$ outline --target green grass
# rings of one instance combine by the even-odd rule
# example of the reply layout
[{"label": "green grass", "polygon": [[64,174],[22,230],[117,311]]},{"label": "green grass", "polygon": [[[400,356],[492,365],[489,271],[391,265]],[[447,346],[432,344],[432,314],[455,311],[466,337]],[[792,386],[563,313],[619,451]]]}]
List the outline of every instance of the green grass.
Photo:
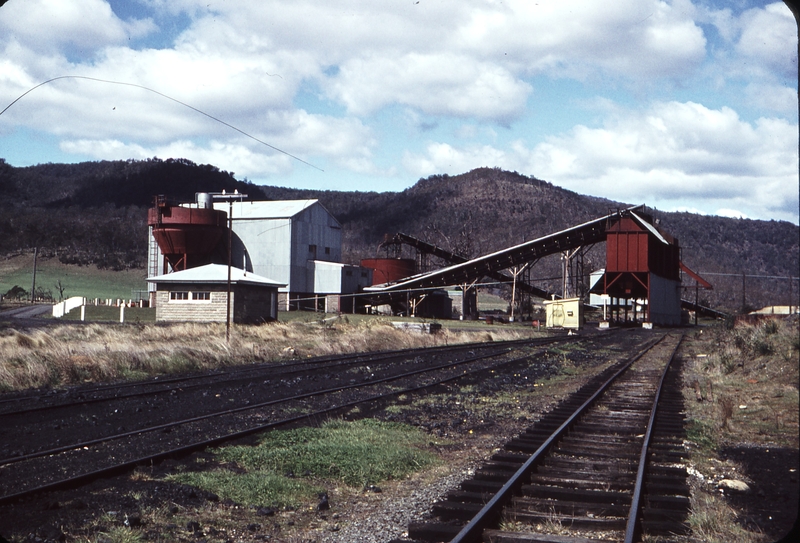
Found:
[{"label": "green grass", "polygon": [[[85,309],[85,320],[96,322],[119,322],[120,314],[120,308],[112,306],[101,306],[87,305]],[[130,308],[126,307],[124,311],[124,319],[126,323],[150,323],[155,322],[155,308],[142,308],[134,307]],[[75,308],[64,316],[61,320],[80,320],[80,316],[81,312],[80,308]]]},{"label": "green grass", "polygon": [[501,311],[505,312],[509,306],[509,302],[501,297],[481,291],[479,289],[477,296],[477,303],[479,311]]},{"label": "green grass", "polygon": [[107,533],[97,537],[94,541],[98,543],[141,543],[146,540],[142,532],[126,527],[115,527],[110,529]]},{"label": "green grass", "polygon": [[265,434],[257,446],[234,446],[222,448],[215,451],[221,461],[235,464],[246,469],[247,473],[242,474],[223,469],[204,472],[188,472],[172,475],[170,479],[214,492],[224,499],[228,498],[246,505],[266,505],[276,507],[295,507],[313,500],[324,489],[320,484],[320,480],[335,480],[352,487],[362,487],[404,477],[412,473],[436,465],[439,461],[437,456],[423,449],[429,440],[425,433],[407,425],[366,419],[354,422],[330,421],[317,428],[302,428],[284,431],[275,431]]},{"label": "green grass", "polygon": [[686,432],[688,440],[693,442],[703,451],[707,453],[714,450],[717,446],[716,429],[711,421],[694,418],[690,418],[687,425]]},{"label": "green grass", "polygon": [[[55,284],[60,280],[64,288],[64,297],[83,296],[91,299],[95,298],[130,299],[132,289],[146,289],[146,271],[141,269],[120,271],[100,270],[93,266],[78,266],[61,264],[57,259],[45,259],[39,258],[37,264],[36,286],[52,292],[53,296],[57,298],[59,294]],[[32,285],[33,255],[22,255],[0,261],[0,295],[17,285],[29,291]]]},{"label": "green grass", "polygon": [[437,459],[434,455],[419,448],[427,443],[427,436],[415,428],[400,424],[365,419],[357,422],[330,421],[317,428],[304,428],[288,431],[273,432],[266,434],[257,447],[230,447],[220,451],[220,458],[241,465],[248,469],[258,469],[280,474],[293,473],[297,475],[308,474],[312,476],[339,480],[351,486],[365,486],[387,480],[402,478],[411,473],[434,464]]},{"label": "green grass", "polygon": [[223,469],[206,472],[193,472],[171,475],[168,479],[210,491],[225,499],[229,499],[241,504],[251,506],[266,506],[280,508],[296,508],[313,501],[325,488],[300,478],[290,478],[263,470],[258,470],[240,475]]}]

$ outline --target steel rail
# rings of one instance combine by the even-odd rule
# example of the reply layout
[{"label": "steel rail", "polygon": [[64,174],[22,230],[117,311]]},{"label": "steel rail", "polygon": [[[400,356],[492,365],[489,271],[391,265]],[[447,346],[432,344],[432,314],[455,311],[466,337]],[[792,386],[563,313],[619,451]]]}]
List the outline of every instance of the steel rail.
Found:
[{"label": "steel rail", "polygon": [[[448,348],[446,346],[376,351],[368,353],[349,353],[337,355],[316,357],[304,360],[292,361],[276,364],[262,363],[206,372],[200,374],[160,378],[160,376],[145,380],[107,384],[100,384],[80,388],[64,389],[59,393],[64,394],[75,393],[85,395],[105,391],[137,387],[159,387],[166,384],[212,378],[216,376],[232,376],[235,381],[240,375],[265,371],[278,371],[288,368],[307,367],[312,370],[319,365],[337,361],[350,360],[371,360],[373,356],[384,359],[420,351],[428,352]],[[170,388],[94,399],[85,399],[78,402],[82,404],[93,402],[140,396],[148,393],[157,394]],[[0,398],[0,404],[13,402],[36,401],[53,396],[53,391],[45,394],[25,396],[10,398]],[[0,413],[1,416],[65,406],[70,405],[75,402],[68,402],[24,410]],[[481,343],[470,343],[450,347],[453,349],[467,349],[472,346],[479,347]],[[182,388],[189,389],[190,385]],[[303,371],[295,369],[291,371]]]},{"label": "steel rail", "polygon": [[527,356],[501,362],[492,366],[466,371],[460,374],[440,379],[434,382],[392,391],[329,407],[310,413],[264,424],[164,451],[144,456],[50,483],[15,493],[0,497],[0,505],[6,505],[15,501],[41,493],[60,489],[76,487],[96,479],[124,472],[137,466],[185,455],[209,447],[236,440],[279,427],[348,409],[367,403],[387,399],[392,397],[416,392],[489,371],[494,371],[505,366],[509,366],[531,358]]},{"label": "steel rail", "polygon": [[[298,367],[312,369],[330,362],[352,361],[356,363],[365,359],[371,360],[373,355],[383,359],[399,356],[421,349],[411,349],[391,350],[352,355],[347,354],[322,357],[271,365],[266,363],[207,372],[195,375],[179,376],[162,379],[158,377],[142,381],[98,385],[82,388],[66,389],[63,393],[74,393],[83,395],[106,391],[111,391],[137,387],[158,387],[158,389],[106,397],[83,399],[79,402],[68,402],[16,411],[2,412],[0,416],[5,416],[63,407],[76,403],[85,404],[167,392],[172,389],[162,387],[174,383],[180,383],[229,375],[231,379],[217,382],[227,382],[239,380],[244,375],[270,371],[291,370],[280,374],[284,375],[304,371]],[[53,394],[36,395],[17,398],[0,399],[0,403],[28,401],[35,401],[49,397]],[[184,391],[205,384],[183,386]],[[437,349],[440,347],[433,347],[429,349]]]},{"label": "steel rail", "polygon": [[[345,357],[334,359],[331,364],[322,365],[326,361],[317,361],[316,365],[307,363],[305,361],[290,365],[268,366],[253,368],[232,372],[224,372],[220,371],[202,375],[190,376],[183,378],[178,377],[156,382],[152,381],[141,383],[123,383],[118,387],[109,385],[83,391],[79,394],[91,394],[99,391],[131,388],[137,386],[152,387],[148,390],[95,398],[83,398],[79,400],[42,406],[14,411],[0,412],[0,417],[5,417],[50,410],[55,410],[77,405],[83,405],[113,401],[146,396],[154,396],[171,392],[175,388],[167,386],[155,389],[154,387],[222,376],[231,378],[214,381],[212,385],[229,384],[260,377],[261,374],[276,370],[280,373],[269,375],[278,379],[297,374],[322,369],[334,369],[366,362],[375,363],[384,363],[395,358],[402,357],[404,353],[398,351],[398,354],[390,353],[379,355],[377,359],[361,355],[349,359]],[[180,387],[182,391],[186,391],[209,386],[209,382],[185,385]],[[280,372],[288,367],[289,371]]]},{"label": "steel rail", "polygon": [[[481,359],[499,355],[510,350],[507,346],[510,342],[502,342],[497,344],[478,344],[480,349],[484,350],[488,349],[492,352],[458,361],[449,361],[445,363],[371,381],[335,387],[248,405],[205,414],[194,417],[147,427],[139,428],[125,432],[105,436],[82,442],[76,442],[49,449],[42,450],[24,455],[0,459],[0,467],[11,464],[100,444],[101,443],[123,438],[166,429],[195,422],[275,405],[339,391],[379,384],[420,374],[476,361]],[[534,340],[537,348],[565,338],[544,338],[544,340]],[[521,340],[522,343],[529,344],[534,343],[529,340]],[[574,336],[567,339],[571,341],[579,341]],[[459,345],[455,350],[463,350]],[[469,346],[474,347],[474,343]],[[515,341],[511,344],[520,342]]]},{"label": "steel rail", "polygon": [[510,501],[512,494],[519,490],[524,482],[524,478],[528,476],[533,468],[552,446],[580,416],[584,414],[589,408],[611,385],[620,376],[634,363],[667,337],[666,333],[659,338],[650,342],[639,352],[623,365],[611,376],[566,420],[561,424],[511,477],[501,488],[459,532],[449,543],[481,543],[483,530],[500,516],[503,507]]},{"label": "steel rail", "polygon": [[[367,361],[373,363],[384,363],[388,360],[417,352],[428,354],[440,351],[467,351],[492,347],[484,343],[468,343],[452,346],[443,345],[431,347],[378,351],[371,353],[335,355],[331,357],[318,357],[307,360],[274,365],[263,364],[226,371],[216,371],[198,375],[141,381],[98,386],[81,389],[73,389],[65,393],[74,392],[84,395],[104,391],[138,387],[150,387],[150,390],[97,398],[84,398],[79,401],[64,402],[13,411],[0,412],[0,417],[11,416],[66,407],[73,405],[83,405],[158,394],[169,392],[172,388],[162,386],[171,384],[223,376],[232,377],[215,383],[228,383],[244,379],[244,375],[279,371],[281,377],[321,368],[345,366]],[[503,342],[502,345],[529,344],[538,346],[560,341],[575,339],[571,337],[549,337],[547,338],[533,338]],[[49,394],[0,399],[0,403],[39,401],[43,398],[54,398],[53,393]],[[181,387],[184,391],[209,385],[207,383],[199,383]]]},{"label": "steel rail", "polygon": [[640,502],[644,484],[644,479],[647,462],[648,451],[661,394],[667,374],[671,367],[673,361],[685,335],[681,334],[677,343],[671,354],[659,381],[659,384],[655,394],[641,450],[636,478],[625,534],[624,543],[634,543],[635,538],[639,536],[639,518],[641,511],[640,506]]},{"label": "steel rail", "polygon": [[0,459],[0,467],[20,462],[95,445],[123,438],[166,429],[223,416],[262,408],[289,402],[351,389],[372,386],[425,373],[441,370],[449,367],[453,367],[500,355],[509,352],[509,349],[502,348],[491,353],[479,355],[459,361],[426,367],[401,374],[364,382],[334,387],[272,400],[266,402],[228,409],[216,412],[162,424],[111,435],[84,442],[74,443],[51,449],[11,458]]}]

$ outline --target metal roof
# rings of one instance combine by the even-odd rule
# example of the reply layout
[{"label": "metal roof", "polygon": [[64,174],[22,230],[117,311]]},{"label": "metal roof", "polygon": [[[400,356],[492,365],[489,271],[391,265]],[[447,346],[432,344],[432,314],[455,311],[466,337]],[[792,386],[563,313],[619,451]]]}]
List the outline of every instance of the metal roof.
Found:
[{"label": "metal roof", "polygon": [[643,205],[637,205],[608,215],[525,243],[432,272],[411,277],[397,283],[372,286],[363,289],[370,292],[381,293],[400,290],[446,286],[475,281],[490,273],[526,263],[548,255],[606,240],[606,227],[610,219],[617,218],[628,212],[640,209]]},{"label": "metal roof", "polygon": [[[228,266],[219,264],[210,264],[185,270],[148,278],[147,282],[158,283],[173,283],[226,284],[228,280]],[[231,267],[231,284],[248,284],[262,286],[269,286],[279,288],[287,285],[235,267]]]},{"label": "metal roof", "polygon": [[669,245],[669,243],[655,227],[632,211],[630,214],[636,221],[641,226],[645,228],[654,236],[665,245]]},{"label": "metal roof", "polygon": [[[290,218],[295,216],[306,209],[318,203],[318,199],[307,199],[303,200],[256,201],[250,201],[246,200],[233,202],[233,216],[234,220],[245,219],[273,219]],[[225,211],[229,209],[229,202],[214,202],[214,209]]]}]

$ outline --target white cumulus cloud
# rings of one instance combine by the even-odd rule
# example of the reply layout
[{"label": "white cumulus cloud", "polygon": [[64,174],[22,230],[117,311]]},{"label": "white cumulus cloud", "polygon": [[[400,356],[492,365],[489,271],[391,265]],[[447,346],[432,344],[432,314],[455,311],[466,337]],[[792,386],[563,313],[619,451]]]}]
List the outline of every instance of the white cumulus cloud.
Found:
[{"label": "white cumulus cloud", "polygon": [[745,122],[731,108],[712,109],[693,102],[664,102],[654,104],[645,111],[618,112],[601,127],[574,126],[569,132],[548,138],[531,148],[518,141],[505,150],[485,146],[457,148],[445,143],[430,143],[423,154],[408,154],[404,159],[405,168],[417,175],[467,170],[479,166],[497,166],[526,173],[578,192],[630,203],[645,203],[667,210],[691,207],[710,213],[734,209],[738,215],[762,218],[776,217],[797,222],[798,206],[797,168],[798,160],[798,125],[777,118],[762,118],[753,123]]},{"label": "white cumulus cloud", "polygon": [[156,27],[151,20],[135,20],[125,23],[115,16],[108,3],[102,0],[83,0],[79,2],[60,0],[27,0],[7,2],[0,13],[0,34],[6,35],[6,39],[14,40],[33,50],[47,52],[62,50],[72,56],[86,56],[108,45],[121,43],[131,37],[138,37],[153,31]]},{"label": "white cumulus cloud", "polygon": [[797,76],[797,24],[793,16],[782,1],[767,5],[764,9],[757,8],[746,11],[741,17],[742,31],[736,47],[738,52],[747,57],[760,68],[766,67],[785,76]]},{"label": "white cumulus cloud", "polygon": [[342,66],[331,87],[330,93],[347,105],[348,109],[358,115],[365,115],[389,104],[402,104],[432,115],[447,115],[506,121],[519,116],[524,109],[531,87],[500,66],[475,62],[468,57],[447,54],[439,55],[410,54],[398,59],[380,57],[350,60]]}]

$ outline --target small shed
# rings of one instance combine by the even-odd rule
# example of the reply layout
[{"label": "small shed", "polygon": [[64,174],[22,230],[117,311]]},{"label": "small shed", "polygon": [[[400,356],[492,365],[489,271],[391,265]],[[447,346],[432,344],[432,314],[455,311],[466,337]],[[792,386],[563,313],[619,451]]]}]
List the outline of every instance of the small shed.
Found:
[{"label": "small shed", "polygon": [[546,316],[546,326],[549,328],[559,328],[578,329],[582,328],[583,320],[583,303],[581,298],[566,298],[568,299],[548,300],[544,301]]},{"label": "small shed", "polygon": [[[227,265],[209,264],[204,266],[148,278],[148,282],[153,283],[156,289],[156,320],[163,322],[226,322],[227,317],[228,285],[229,269]],[[233,323],[255,323],[277,320],[278,290],[286,285],[235,267],[230,267],[231,314]]]}]

